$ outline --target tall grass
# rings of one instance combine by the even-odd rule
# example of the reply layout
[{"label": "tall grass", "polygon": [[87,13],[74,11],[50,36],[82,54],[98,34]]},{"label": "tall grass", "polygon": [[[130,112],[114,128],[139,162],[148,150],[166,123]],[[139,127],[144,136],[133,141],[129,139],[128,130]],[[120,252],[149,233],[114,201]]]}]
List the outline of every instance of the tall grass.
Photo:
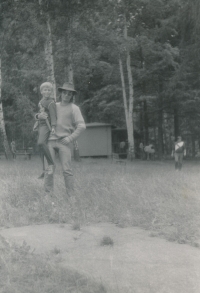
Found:
[{"label": "tall grass", "polygon": [[135,226],[150,230],[152,236],[160,236],[172,241],[197,245],[196,241],[199,237],[200,212],[199,197],[200,184],[198,167],[198,163],[185,163],[183,170],[180,172],[175,172],[172,162],[163,163],[161,162],[142,162],[136,160],[124,166],[116,164],[112,164],[109,160],[96,160],[86,159],[79,163],[74,163],[73,166],[75,182],[76,198],[76,203],[72,206],[67,200],[62,173],[59,163],[56,171],[55,180],[55,189],[53,197],[47,200],[43,188],[43,181],[36,179],[40,172],[40,164],[39,159],[34,158],[30,161],[22,161],[11,162],[1,161],[0,172],[0,184],[1,188],[0,205],[0,226],[8,227],[13,226],[31,225],[37,223],[70,223],[76,220],[82,223],[96,223],[102,221],[107,221],[115,223],[121,227],[128,226]]}]

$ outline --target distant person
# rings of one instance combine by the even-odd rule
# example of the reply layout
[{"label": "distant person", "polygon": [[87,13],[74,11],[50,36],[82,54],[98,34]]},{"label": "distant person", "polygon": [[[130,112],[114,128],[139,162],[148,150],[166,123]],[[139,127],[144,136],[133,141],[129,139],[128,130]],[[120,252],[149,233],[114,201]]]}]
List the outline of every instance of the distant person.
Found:
[{"label": "distant person", "polygon": [[[39,103],[39,112],[35,116],[37,120],[38,118],[39,113],[45,112],[46,114],[46,119],[42,120],[38,120],[38,124],[34,125],[34,131],[38,126],[38,139],[37,143],[39,147],[41,154],[41,155],[43,161],[45,156],[48,166],[48,170],[49,174],[53,174],[54,164],[52,157],[47,144],[50,133],[55,135],[56,119],[56,107],[54,99],[51,97],[53,88],[52,84],[49,82],[44,82],[40,87],[40,91],[42,95],[42,98]],[[43,178],[43,174],[42,173],[39,178]],[[44,160],[43,162],[43,170],[44,168]]]},{"label": "distant person", "polygon": [[12,140],[11,145],[11,150],[14,161],[16,158],[16,145],[14,140]]},{"label": "distant person", "polygon": [[125,151],[125,145],[126,145],[125,141],[121,141],[120,144],[120,153],[126,152]]},{"label": "distant person", "polygon": [[171,156],[174,157],[175,161],[175,170],[179,170],[179,172],[182,168],[183,157],[186,156],[186,150],[184,141],[183,141],[181,136],[179,136],[178,135],[177,140],[174,144]]},{"label": "distant person", "polygon": [[144,147],[143,142],[140,142],[139,146],[140,154],[140,159],[143,160],[144,154]]},{"label": "distant person", "polygon": [[152,159],[154,159],[155,150],[153,144],[149,144],[149,145],[144,147],[144,151],[146,152],[147,156],[147,160]]},{"label": "distant person", "polygon": [[[51,133],[48,142],[48,146],[52,156],[53,160],[55,159],[55,153],[58,152],[59,157],[62,167],[66,190],[69,197],[73,195],[73,174],[71,166],[71,154],[70,143],[75,141],[79,136],[81,132],[85,130],[86,126],[80,110],[78,106],[73,103],[73,99],[76,92],[72,83],[65,83],[63,86],[58,88],[60,95],[61,102],[56,103],[57,118],[57,122],[55,130],[55,133]],[[49,166],[45,172],[45,191],[49,192],[53,191],[54,183],[54,174],[50,174],[48,171]],[[46,118],[46,113],[42,113],[38,115],[38,118],[42,120]]]}]

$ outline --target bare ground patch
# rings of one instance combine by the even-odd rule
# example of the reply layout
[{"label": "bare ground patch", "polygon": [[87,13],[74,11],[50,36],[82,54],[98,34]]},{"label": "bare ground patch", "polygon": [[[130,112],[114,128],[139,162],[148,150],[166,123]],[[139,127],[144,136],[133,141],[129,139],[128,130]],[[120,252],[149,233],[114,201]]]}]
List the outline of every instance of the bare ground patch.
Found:
[{"label": "bare ground patch", "polygon": [[[199,277],[200,265],[200,258],[199,249],[186,245],[182,245],[165,241],[165,240],[149,236],[149,232],[135,228],[119,228],[112,224],[104,223],[95,225],[89,226],[83,226],[80,230],[72,230],[71,225],[41,225],[31,226],[1,230],[1,235],[10,241],[14,241],[20,245],[24,241],[34,249],[36,254],[50,255],[50,258],[57,259],[61,267],[69,268],[77,271],[84,276],[104,284],[108,292],[139,293],[165,292],[200,293],[200,281]],[[101,241],[104,236],[108,236],[112,238],[114,243],[112,246],[102,246]]]}]

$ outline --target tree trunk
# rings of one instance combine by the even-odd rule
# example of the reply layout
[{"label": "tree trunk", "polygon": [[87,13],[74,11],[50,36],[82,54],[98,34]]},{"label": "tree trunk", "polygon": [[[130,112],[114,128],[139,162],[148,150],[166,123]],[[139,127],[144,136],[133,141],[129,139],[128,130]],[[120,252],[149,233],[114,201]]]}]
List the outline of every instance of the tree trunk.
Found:
[{"label": "tree trunk", "polygon": [[[67,77],[69,82],[73,84],[74,82],[74,78],[73,69],[71,61],[71,60],[70,58],[70,63],[67,68]],[[74,149],[74,160],[77,161],[81,161],[80,156],[78,144],[77,140],[76,139],[73,143]],[[75,102],[75,96],[73,99],[73,102]]]},{"label": "tree trunk", "polygon": [[192,158],[195,158],[195,136],[193,133],[191,137],[192,143]]},{"label": "tree trunk", "polygon": [[162,113],[159,113],[158,116],[158,158],[161,159],[162,159],[163,153],[163,136],[162,121]]},{"label": "tree trunk", "polygon": [[65,55],[68,57],[64,60],[66,60],[67,64],[65,67],[65,80],[71,83],[75,82],[74,81],[73,65],[72,57],[73,53],[72,51],[72,47],[71,42],[72,44],[71,31],[71,23],[69,23],[69,28],[68,26],[67,32],[65,38]]},{"label": "tree trunk", "polygon": [[0,60],[0,130],[2,135],[3,141],[3,145],[5,153],[5,155],[7,159],[11,159],[12,157],[12,156],[9,145],[5,128],[4,116],[3,111],[2,99],[1,95],[2,85],[2,76],[1,71],[2,73],[1,66],[1,57]]},{"label": "tree trunk", "polygon": [[[129,97],[129,101],[127,104],[127,99],[125,94],[124,96],[125,90],[125,84],[123,70],[121,57],[120,60],[120,64],[121,80],[123,85],[124,107],[125,105],[126,120],[128,136],[128,142],[129,146],[128,153],[128,159],[132,161],[135,156],[134,147],[134,134],[133,115],[134,96],[133,81],[131,67],[131,61],[130,54],[128,46],[126,48],[126,67],[128,75],[128,81]],[[128,40],[127,27],[126,18],[124,14],[124,36],[126,43]]]},{"label": "tree trunk", "polygon": [[168,153],[168,142],[166,128],[166,124],[164,119],[163,127],[163,131],[164,141],[164,154],[167,155]]},{"label": "tree trunk", "polygon": [[156,131],[157,133],[155,125],[153,128],[154,138],[155,144],[157,147],[157,136]]},{"label": "tree trunk", "polygon": [[48,13],[47,14],[47,38],[45,46],[45,57],[47,65],[48,76],[48,80],[53,84],[53,93],[55,101],[56,101],[56,84],[54,70],[54,65],[53,52],[52,37],[50,21],[50,17]]},{"label": "tree trunk", "polygon": [[140,130],[141,140],[144,144],[145,139],[144,128],[144,115],[143,111],[144,113],[143,108],[143,102],[141,102],[140,105]]},{"label": "tree trunk", "polygon": [[175,139],[180,135],[179,130],[179,122],[178,109],[176,106],[174,109],[174,131]]},{"label": "tree trunk", "polygon": [[158,158],[161,159],[162,159],[163,153],[163,108],[162,110],[163,106],[162,89],[162,82],[160,79],[159,83],[159,87],[158,104]]},{"label": "tree trunk", "polygon": [[[129,147],[128,152],[128,159],[131,160],[133,159],[134,155],[134,145],[133,128],[133,115],[129,108],[128,107],[126,92],[125,85],[124,75],[122,61],[120,55],[119,58],[119,64],[120,72],[122,87],[123,98],[125,114],[127,130],[128,138],[128,143]],[[132,105],[129,101],[129,107],[131,106],[132,108]],[[130,120],[130,116],[131,114],[131,118]]]},{"label": "tree trunk", "polygon": [[74,81],[73,76],[73,71],[72,62],[70,59],[70,63],[66,66],[65,65],[64,71],[64,75],[65,81],[69,82],[73,84],[73,79]]},{"label": "tree trunk", "polygon": [[133,108],[134,98],[133,94],[134,94],[133,88],[133,84],[131,68],[130,61],[130,55],[128,51],[127,53],[127,69],[128,73],[129,91],[129,115],[128,124],[129,122],[128,130],[129,136],[128,134],[129,142],[129,148],[128,159],[131,160],[135,157],[134,148],[134,134],[133,117]]},{"label": "tree trunk", "polygon": [[149,138],[148,125],[148,121],[147,106],[147,102],[145,98],[143,103],[144,119],[144,138],[145,138],[144,142],[146,146],[149,145]]},{"label": "tree trunk", "polygon": [[[128,107],[126,93],[125,84],[124,75],[122,61],[121,57],[119,55],[119,63],[120,73],[121,79],[122,89],[123,97],[124,107],[125,113],[126,125],[128,125]],[[128,126],[127,127],[128,129]]]},{"label": "tree trunk", "polygon": [[70,62],[68,66],[68,81],[73,84],[73,73],[72,62],[70,58]]}]

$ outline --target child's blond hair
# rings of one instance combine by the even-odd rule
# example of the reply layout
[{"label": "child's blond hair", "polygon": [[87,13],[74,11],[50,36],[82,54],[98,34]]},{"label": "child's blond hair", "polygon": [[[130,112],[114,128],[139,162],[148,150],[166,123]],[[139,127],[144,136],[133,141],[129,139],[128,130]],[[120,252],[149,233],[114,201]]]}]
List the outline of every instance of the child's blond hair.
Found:
[{"label": "child's blond hair", "polygon": [[40,93],[44,87],[48,87],[52,89],[53,89],[53,85],[49,82],[45,82],[41,84],[40,89]]}]

